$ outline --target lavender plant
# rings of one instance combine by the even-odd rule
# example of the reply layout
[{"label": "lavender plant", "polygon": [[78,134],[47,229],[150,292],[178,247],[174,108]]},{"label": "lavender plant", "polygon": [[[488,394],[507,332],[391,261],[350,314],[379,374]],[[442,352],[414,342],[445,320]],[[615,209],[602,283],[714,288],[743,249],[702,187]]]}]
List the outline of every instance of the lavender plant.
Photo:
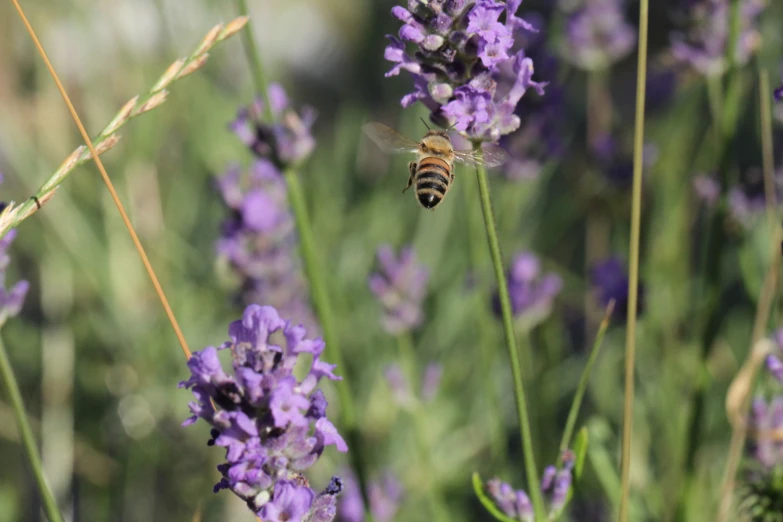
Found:
[{"label": "lavender plant", "polygon": [[701,74],[708,76],[716,76],[726,71],[730,59],[735,60],[737,64],[745,64],[759,47],[761,40],[757,27],[758,21],[766,5],[766,0],[753,0],[742,2],[739,8],[738,33],[735,37],[734,48],[730,49],[732,40],[730,20],[731,1],[727,0],[691,0],[683,3],[684,11],[683,19],[687,20],[688,28],[683,31],[677,31],[671,34],[672,55],[678,60],[688,65]]},{"label": "lavender plant", "polygon": [[[335,478],[318,496],[302,473],[317,461],[327,446],[334,445],[339,452],[347,452],[347,445],[326,415],[327,401],[318,386],[320,379],[340,380],[334,373],[334,367],[320,359],[325,346],[321,338],[307,339],[305,328],[282,319],[272,306],[249,305],[245,310],[242,319],[231,323],[228,330],[230,339],[219,348],[209,347],[194,353],[188,364],[192,376],[179,386],[190,389],[197,400],[189,404],[192,415],[183,425],[191,425],[201,418],[212,427],[208,445],[226,447],[226,462],[217,467],[223,477],[215,486],[215,492],[228,489],[248,503],[249,508],[265,521],[281,521],[329,522],[335,517],[336,498],[342,488],[340,478]],[[230,350],[233,376],[224,372],[217,350]],[[308,373],[299,381],[293,369],[307,359],[311,359]],[[284,341],[284,345],[276,344],[277,337]]]},{"label": "lavender plant", "polygon": [[623,9],[625,4],[624,0],[580,0],[559,2],[566,12],[566,31],[561,53],[563,58],[577,67],[587,70],[598,70],[605,69],[630,54],[636,43],[636,31],[625,19]]},{"label": "lavender plant", "polygon": [[[50,522],[62,522],[64,519],[58,508],[55,496],[46,479],[43,466],[36,441],[24,405],[22,395],[2,339],[0,339],[0,385],[8,397],[25,454],[35,479],[35,483],[43,505],[43,510]],[[6,288],[5,275],[10,262],[9,248],[16,236],[16,230],[11,230],[4,237],[0,238],[0,328],[4,325],[8,319],[18,315],[22,308],[29,288],[29,282],[25,280],[18,281],[10,289]],[[4,208],[6,203],[0,203]]]},{"label": "lavender plant", "polygon": [[[571,489],[572,481],[572,472],[574,465],[574,456],[572,452],[566,452],[563,459],[563,465],[559,468],[551,465],[546,467],[542,475],[541,486],[542,490],[547,499],[547,520],[558,520],[561,515]],[[525,522],[534,522],[534,514],[532,506],[527,493],[523,490],[514,490],[513,487],[497,478],[493,478],[485,484],[485,489],[502,513],[514,520]]]},{"label": "lavender plant", "polygon": [[381,305],[383,311],[382,322],[385,330],[392,335],[396,335],[408,332],[421,325],[424,319],[422,304],[426,294],[429,272],[423,265],[419,264],[412,246],[403,247],[397,257],[390,245],[383,245],[377,249],[377,258],[380,271],[370,275],[368,284],[372,292]]},{"label": "lavender plant", "polygon": [[[430,111],[430,120],[441,126],[454,128],[473,143],[480,158],[482,142],[491,142],[520,128],[520,119],[514,112],[518,103],[531,87],[542,95],[545,84],[533,80],[534,64],[522,48],[517,36],[519,32],[534,30],[529,23],[516,15],[522,0],[514,0],[504,3],[493,0],[461,0],[423,3],[411,0],[407,9],[396,5],[391,13],[403,23],[398,38],[389,35],[391,43],[386,49],[384,57],[395,64],[386,76],[394,76],[404,69],[414,77],[414,91],[403,98],[401,103],[405,108],[420,100]],[[527,478],[536,515],[543,516],[543,500],[538,489],[538,480],[526,401],[513,324],[512,313],[485,169],[480,163],[476,169],[481,203],[493,267],[498,285],[505,337],[514,384]],[[406,52],[408,44],[418,49],[412,56]]]}]

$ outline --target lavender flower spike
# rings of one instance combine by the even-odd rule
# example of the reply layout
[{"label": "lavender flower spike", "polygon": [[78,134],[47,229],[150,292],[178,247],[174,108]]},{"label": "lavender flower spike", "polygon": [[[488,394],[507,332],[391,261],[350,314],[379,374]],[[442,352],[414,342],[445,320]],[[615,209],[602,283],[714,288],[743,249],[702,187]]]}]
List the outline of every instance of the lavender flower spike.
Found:
[{"label": "lavender flower spike", "polygon": [[[623,318],[627,315],[628,289],[629,282],[627,273],[624,267],[624,263],[617,257],[610,257],[595,264],[591,271],[591,283],[596,293],[600,305],[605,308],[613,299],[615,303],[613,315]],[[638,288],[639,300],[638,309],[643,307],[644,288],[640,283]]]},{"label": "lavender flower spike", "polygon": [[286,93],[280,85],[274,84],[269,86],[267,99],[276,122],[270,124],[262,120],[264,102],[259,99],[249,107],[241,109],[236,118],[228,127],[259,157],[268,159],[279,169],[284,170],[289,167],[296,166],[307,158],[312,152],[315,146],[315,142],[311,134],[311,129],[316,119],[316,111],[310,107],[304,107],[299,114],[290,108]]},{"label": "lavender flower spike", "polygon": [[[388,470],[383,473],[381,480],[374,479],[369,482],[368,489],[370,512],[375,522],[392,522],[397,512],[403,493],[401,485],[394,475]],[[340,501],[338,508],[340,522],[365,522],[365,506],[355,477],[349,469],[344,469],[343,473],[346,478],[345,483],[345,492]]]},{"label": "lavender flower spike", "polygon": [[[320,360],[325,344],[319,339],[307,339],[305,329],[282,319],[273,307],[252,305],[245,309],[242,319],[229,324],[229,340],[219,348],[231,351],[232,375],[224,371],[216,349],[212,346],[194,353],[188,364],[192,376],[179,386],[191,389],[197,401],[189,403],[192,416],[182,424],[189,425],[201,418],[212,426],[210,444],[226,447],[226,462],[217,466],[222,477],[213,490],[229,489],[245,501],[252,511],[266,521],[329,522],[335,517],[336,496],[342,489],[338,478],[317,497],[302,473],[320,457],[326,446],[333,445],[341,452],[347,451],[346,444],[326,416],[327,403],[317,384],[321,377],[339,380],[332,372],[333,367]],[[308,372],[300,382],[292,373],[302,354],[312,361]],[[271,342],[272,335],[285,341],[283,346]]]},{"label": "lavender flower spike", "polygon": [[623,11],[623,0],[583,0],[567,13],[566,38],[562,52],[563,58],[577,67],[588,70],[604,69],[628,55],[633,49],[636,43],[636,31],[625,19]]},{"label": "lavender flower spike", "polygon": [[[513,312],[519,325],[526,329],[531,328],[548,317],[551,313],[555,298],[560,292],[562,288],[562,279],[556,274],[552,273],[542,274],[539,258],[530,252],[520,252],[515,258],[508,273],[508,288]],[[493,298],[493,307],[496,314],[500,317],[500,309],[499,298],[496,293]]]},{"label": "lavender flower spike", "polygon": [[233,166],[216,182],[229,213],[222,225],[220,237],[216,246],[219,259],[227,263],[239,280],[239,300],[245,305],[261,302],[275,306],[284,315],[304,324],[311,329],[316,329],[316,322],[308,301],[307,288],[300,269],[294,220],[287,203],[287,188],[281,172],[270,160],[261,158],[253,163],[244,181],[239,165]]},{"label": "lavender flower spike", "polygon": [[383,316],[382,323],[387,332],[394,335],[409,331],[422,324],[424,317],[421,307],[426,291],[426,287],[429,277],[428,270],[422,265],[418,263],[412,247],[404,247],[400,252],[399,256],[395,256],[394,252],[390,246],[384,245],[377,250],[377,257],[380,267],[380,271],[371,275],[369,279],[369,286],[372,292],[381,303],[383,310]]},{"label": "lavender flower spike", "polygon": [[[567,449],[563,456],[563,466],[559,469],[554,466],[548,466],[543,473],[541,484],[541,489],[545,496],[548,503],[548,520],[557,520],[565,506],[572,483],[572,471],[574,463],[574,453]],[[522,490],[514,490],[512,486],[494,477],[486,483],[485,488],[487,492],[493,499],[497,507],[504,513],[510,517],[523,522],[534,522],[534,512],[527,493]]]},{"label": "lavender flower spike", "polygon": [[[690,26],[686,32],[677,32],[672,35],[672,53],[675,58],[689,65],[703,75],[712,76],[721,74],[726,70],[730,31],[729,23],[731,6],[729,0],[692,0],[684,3],[687,9],[685,14],[690,21]],[[766,5],[766,0],[748,0],[741,3],[739,21],[740,27],[735,49],[731,50],[738,64],[745,64],[760,46],[761,37],[757,28],[758,20]]]},{"label": "lavender flower spike", "polygon": [[390,42],[385,52],[385,58],[395,64],[385,76],[395,76],[405,69],[413,77],[414,91],[401,98],[404,108],[421,101],[430,111],[431,121],[445,128],[452,126],[470,140],[493,142],[520,127],[520,118],[513,113],[518,103],[528,89],[532,88],[542,95],[544,84],[533,81],[534,62],[526,56],[518,41],[519,31],[534,31],[530,24],[515,15],[523,0],[512,0],[506,3],[495,0],[438,1],[428,2],[408,1],[408,9],[396,5],[391,14],[403,23],[397,37],[388,36]]}]

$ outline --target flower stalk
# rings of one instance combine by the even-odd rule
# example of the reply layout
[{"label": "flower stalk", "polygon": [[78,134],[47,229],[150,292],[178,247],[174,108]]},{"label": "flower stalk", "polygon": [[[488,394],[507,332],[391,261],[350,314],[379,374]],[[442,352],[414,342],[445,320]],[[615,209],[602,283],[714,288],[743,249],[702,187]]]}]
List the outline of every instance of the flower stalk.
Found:
[{"label": "flower stalk", "polygon": [[[247,18],[247,23],[242,33],[243,43],[257,92],[264,95],[267,91],[268,82],[267,82],[259,51],[254,39],[253,23],[249,15],[247,0],[236,0],[238,14]],[[264,106],[264,116],[266,121],[272,122],[275,119],[271,109],[271,104],[267,103]]]},{"label": "flower stalk", "polygon": [[[425,494],[432,511],[432,521],[443,522],[450,520],[448,510],[440,492],[436,488],[431,479],[434,469],[431,457],[430,446],[427,441],[426,436],[427,419],[423,412],[421,401],[415,396],[412,401],[410,415],[413,423],[415,439],[423,466],[428,470],[430,479]],[[416,375],[415,352],[410,334],[406,332],[397,335],[398,354],[403,371],[410,385],[417,382]]]},{"label": "flower stalk", "polygon": [[[542,520],[545,515],[545,510],[539,484],[531,433],[530,420],[520,364],[516,337],[514,329],[512,308],[508,288],[491,200],[485,167],[479,163],[476,167],[480,198],[490,253],[498,286],[498,292],[505,338],[509,357],[514,385],[515,400],[520,424],[520,431],[528,486],[531,496],[536,520]],[[475,143],[474,148],[480,156],[482,150],[480,143]]]},{"label": "flower stalk", "polygon": [[[220,24],[212,28],[197,47],[189,56],[176,60],[147,92],[134,97],[126,103],[109,123],[92,140],[96,154],[101,155],[118,143],[120,137],[116,132],[132,119],[158,107],[166,101],[170,85],[201,68],[206,62],[209,56],[209,52],[215,45],[231,36],[241,29],[248,20],[244,17],[239,17],[224,25]],[[19,225],[52,199],[59,187],[74,169],[92,159],[93,155],[87,146],[82,145],[72,152],[60,166],[36,192],[33,196],[21,203],[10,202],[0,215],[0,238]]]},{"label": "flower stalk", "polygon": [[629,262],[629,282],[626,337],[625,386],[625,395],[624,399],[621,474],[621,494],[619,512],[619,522],[627,522],[629,509],[631,446],[633,419],[634,379],[636,328],[638,293],[641,207],[645,107],[647,72],[647,49],[649,0],[641,0],[640,4],[636,102],[635,115],[632,207]]},{"label": "flower stalk", "polygon": [[8,357],[4,344],[0,337],[0,381],[5,389],[19,430],[21,441],[34,476],[38,491],[41,497],[44,512],[50,522],[62,522],[63,518],[57,505],[55,497],[46,480],[42,463],[34,436],[24,406],[21,393]]}]

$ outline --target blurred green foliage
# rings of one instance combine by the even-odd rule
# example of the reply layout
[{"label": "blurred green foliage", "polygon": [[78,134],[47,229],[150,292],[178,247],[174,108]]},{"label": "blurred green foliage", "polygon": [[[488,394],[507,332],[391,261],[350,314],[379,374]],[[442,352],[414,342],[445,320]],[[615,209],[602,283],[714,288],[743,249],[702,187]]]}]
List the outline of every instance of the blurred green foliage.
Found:
[{"label": "blurred green foliage", "polygon": [[[347,366],[338,370],[355,389],[372,477],[390,467],[402,481],[407,494],[396,521],[430,520],[424,485],[436,484],[454,521],[490,520],[471,490],[472,471],[524,485],[511,386],[499,323],[491,314],[492,271],[483,242],[474,173],[461,168],[451,194],[435,213],[422,211],[411,194],[399,195],[407,177],[406,158],[385,158],[359,134],[362,122],[381,120],[414,137],[422,133],[422,109],[400,110],[399,97],[409,88],[405,78],[384,79],[383,34],[395,32],[389,1],[250,0],[258,38],[269,76],[285,85],[296,104],[309,103],[321,112],[315,131],[319,148],[301,172],[331,291]],[[202,521],[253,519],[230,493],[211,494],[222,452],[206,446],[206,426],[181,429],[190,394],[175,385],[187,375],[183,357],[125,230],[93,165],[74,172],[51,203],[20,227],[9,278],[30,280],[33,286],[23,313],[2,331],[31,416],[44,422],[39,435],[47,473],[67,516],[73,520],[189,520],[203,507]],[[687,521],[712,520],[730,432],[724,408],[725,390],[748,352],[759,286],[768,265],[769,231],[761,221],[749,231],[730,229],[721,271],[721,290],[727,309],[707,365],[700,364],[699,326],[704,309],[697,297],[702,275],[696,255],[703,237],[703,211],[692,194],[691,179],[711,166],[710,119],[704,79],[684,72],[672,101],[648,113],[647,142],[657,145],[658,161],[645,172],[641,276],[647,292],[639,327],[632,481],[632,520],[674,520],[676,500],[686,485],[682,470],[694,383],[706,382],[707,394],[697,453],[695,481],[687,487]],[[231,162],[249,163],[249,154],[226,127],[238,107],[251,101],[253,88],[238,38],[218,47],[205,68],[174,87],[166,105],[136,120],[122,131],[123,140],[103,157],[193,350],[225,341],[227,324],[241,313],[232,300],[232,281],[215,261],[214,246],[224,211],[212,181]],[[491,180],[505,256],[530,248],[563,277],[566,285],[552,317],[521,339],[532,352],[532,367],[525,368],[539,468],[554,461],[569,405],[592,341],[581,317],[589,291],[585,276],[585,217],[596,212],[606,220],[606,254],[627,252],[630,193],[610,187],[599,172],[591,171],[585,153],[586,77],[578,70],[563,68],[571,143],[564,158],[553,158],[538,180],[510,182],[497,173]],[[231,2],[150,0],[101,3],[82,0],[65,4],[27,2],[25,6],[90,131],[99,130],[128,98],[150,85],[173,59],[189,50],[214,23],[234,18]],[[10,3],[0,5],[0,171],[4,172],[3,199],[21,200],[33,192],[81,140]],[[425,469],[416,455],[412,420],[395,404],[382,372],[397,356],[395,340],[381,330],[378,310],[366,285],[377,245],[412,243],[432,274],[424,326],[413,336],[420,369],[432,360],[444,364],[444,379],[436,399],[425,406],[432,467]],[[571,507],[571,520],[610,520],[618,498],[624,329],[615,321],[595,367],[578,425],[589,428],[591,448]],[[739,160],[728,176],[736,181],[741,170],[761,164],[756,69],[766,66],[776,78],[783,51],[782,5],[774,3],[763,17],[763,46],[757,59],[740,71],[748,86],[733,146]],[[0,403],[0,522],[39,520],[33,482],[18,447],[6,403]],[[613,69],[607,83],[615,110],[614,129],[631,137],[635,58],[628,58]],[[651,63],[665,52],[671,27],[667,2],[651,3]],[[324,485],[343,461],[329,451],[310,475],[315,488]],[[522,13],[546,3],[526,0]],[[770,329],[781,320],[777,305]]]}]

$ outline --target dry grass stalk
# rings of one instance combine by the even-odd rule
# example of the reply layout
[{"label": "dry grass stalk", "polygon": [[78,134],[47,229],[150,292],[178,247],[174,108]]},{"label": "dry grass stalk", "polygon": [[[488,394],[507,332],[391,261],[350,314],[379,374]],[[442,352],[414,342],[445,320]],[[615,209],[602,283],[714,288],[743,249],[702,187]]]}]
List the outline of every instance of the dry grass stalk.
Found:
[{"label": "dry grass stalk", "polygon": [[[191,55],[177,60],[169,67],[148,92],[134,97],[123,106],[109,123],[93,140],[96,151],[99,155],[113,147],[119,140],[119,136],[115,133],[130,120],[142,114],[158,107],[165,102],[168,94],[166,87],[202,67],[208,59],[208,52],[218,43],[235,34],[247,23],[247,17],[239,17],[226,24],[218,24],[210,30]],[[10,229],[15,228],[23,221],[33,214],[52,198],[59,186],[74,169],[91,159],[91,155],[85,146],[79,146],[60,166],[57,170],[39,189],[35,195],[21,203],[10,202],[0,215],[0,237],[4,236]]]}]

